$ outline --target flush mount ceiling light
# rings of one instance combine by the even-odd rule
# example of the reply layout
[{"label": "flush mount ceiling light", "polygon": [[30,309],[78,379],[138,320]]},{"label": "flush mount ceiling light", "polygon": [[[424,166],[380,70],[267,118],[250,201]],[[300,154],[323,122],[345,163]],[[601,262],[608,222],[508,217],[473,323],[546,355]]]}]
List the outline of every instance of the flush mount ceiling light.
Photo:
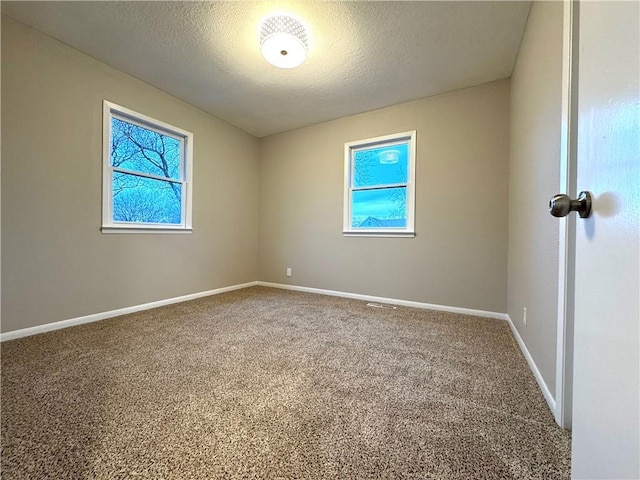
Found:
[{"label": "flush mount ceiling light", "polygon": [[276,15],[268,18],[261,24],[260,35],[261,50],[264,57],[269,63],[281,68],[294,68],[302,64],[306,58],[307,48],[307,33],[303,24],[298,20],[290,16],[284,15]]},{"label": "flush mount ceiling light", "polygon": [[396,150],[386,150],[379,153],[379,162],[382,164],[394,164],[399,161],[399,157],[400,151]]}]

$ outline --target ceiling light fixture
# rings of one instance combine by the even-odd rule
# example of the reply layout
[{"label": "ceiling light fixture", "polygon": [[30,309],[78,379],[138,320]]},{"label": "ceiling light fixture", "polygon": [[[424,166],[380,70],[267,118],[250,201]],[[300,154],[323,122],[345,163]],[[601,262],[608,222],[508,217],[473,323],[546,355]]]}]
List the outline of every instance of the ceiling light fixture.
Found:
[{"label": "ceiling light fixture", "polygon": [[303,24],[298,20],[290,16],[284,15],[276,15],[268,18],[261,24],[260,35],[261,50],[264,57],[269,63],[281,68],[294,68],[302,64],[306,58],[307,48],[307,33]]},{"label": "ceiling light fixture", "polygon": [[382,164],[394,164],[399,161],[399,157],[400,151],[396,150],[386,150],[379,153],[379,162]]}]

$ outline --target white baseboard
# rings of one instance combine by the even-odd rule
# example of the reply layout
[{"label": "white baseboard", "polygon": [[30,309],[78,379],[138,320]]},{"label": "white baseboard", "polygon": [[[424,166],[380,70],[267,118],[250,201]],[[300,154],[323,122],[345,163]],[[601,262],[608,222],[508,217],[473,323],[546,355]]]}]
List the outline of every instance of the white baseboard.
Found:
[{"label": "white baseboard", "polygon": [[94,322],[118,316],[163,306],[259,285],[268,287],[341,297],[409,307],[464,314],[475,316],[491,318],[507,321],[518,344],[541,390],[551,410],[555,414],[555,402],[533,359],[509,316],[503,313],[440,305],[345,292],[259,281],[245,283],[216,289],[123,308],[75,318],[3,333],[0,334],[0,342],[7,341],[87,323]]},{"label": "white baseboard", "polygon": [[395,299],[336,291],[307,287],[258,281],[257,285],[268,287],[334,296],[356,299],[361,300],[426,309],[484,317],[499,319],[507,322],[535,378],[552,413],[555,415],[556,407],[555,401],[544,380],[537,366],[508,314],[471,309]]},{"label": "white baseboard", "polygon": [[556,410],[556,403],[539,370],[533,358],[529,352],[519,333],[508,314],[506,314],[507,321],[518,344],[542,392],[544,397],[548,404],[555,418]]},{"label": "white baseboard", "polygon": [[0,342],[6,341],[56,330],[82,324],[94,322],[113,317],[150,309],[159,307],[171,304],[183,302],[203,297],[214,295],[258,285],[256,281],[186,295],[148,303],[75,318],[46,324],[8,332],[0,334]]},{"label": "white baseboard", "polygon": [[431,304],[420,302],[396,299],[338,291],[275,283],[259,281],[256,283],[261,286],[290,290],[326,295],[349,298],[367,301],[425,309],[455,313],[465,314],[475,316],[493,318],[507,321],[507,314],[480,310]]}]

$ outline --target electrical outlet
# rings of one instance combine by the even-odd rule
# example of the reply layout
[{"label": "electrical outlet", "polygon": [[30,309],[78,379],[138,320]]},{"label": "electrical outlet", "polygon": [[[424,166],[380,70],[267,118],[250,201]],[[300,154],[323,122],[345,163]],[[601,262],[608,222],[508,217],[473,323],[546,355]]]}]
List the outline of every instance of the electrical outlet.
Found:
[{"label": "electrical outlet", "polygon": [[292,269],[289,267],[287,267],[286,271],[286,275],[287,277],[291,277],[292,275]]},{"label": "electrical outlet", "polygon": [[527,308],[525,307],[523,307],[523,322],[525,326],[527,323]]}]

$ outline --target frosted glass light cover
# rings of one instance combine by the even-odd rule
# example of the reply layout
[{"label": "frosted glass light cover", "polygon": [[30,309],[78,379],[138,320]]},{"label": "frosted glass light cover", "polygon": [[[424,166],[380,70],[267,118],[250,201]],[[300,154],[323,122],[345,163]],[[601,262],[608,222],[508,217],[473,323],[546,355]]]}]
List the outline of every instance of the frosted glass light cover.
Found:
[{"label": "frosted glass light cover", "polygon": [[302,64],[306,58],[307,44],[307,35],[304,26],[297,20],[291,17],[281,15],[268,18],[261,24],[261,49],[263,57],[270,63],[281,68],[293,68]]},{"label": "frosted glass light cover", "polygon": [[306,49],[302,43],[295,36],[285,33],[278,33],[270,36],[265,39],[262,44],[262,56],[270,63],[281,68],[293,68],[302,64],[306,57]]},{"label": "frosted glass light cover", "polygon": [[386,150],[379,153],[379,160],[381,164],[393,164],[398,163],[399,159],[400,151],[398,150]]}]

